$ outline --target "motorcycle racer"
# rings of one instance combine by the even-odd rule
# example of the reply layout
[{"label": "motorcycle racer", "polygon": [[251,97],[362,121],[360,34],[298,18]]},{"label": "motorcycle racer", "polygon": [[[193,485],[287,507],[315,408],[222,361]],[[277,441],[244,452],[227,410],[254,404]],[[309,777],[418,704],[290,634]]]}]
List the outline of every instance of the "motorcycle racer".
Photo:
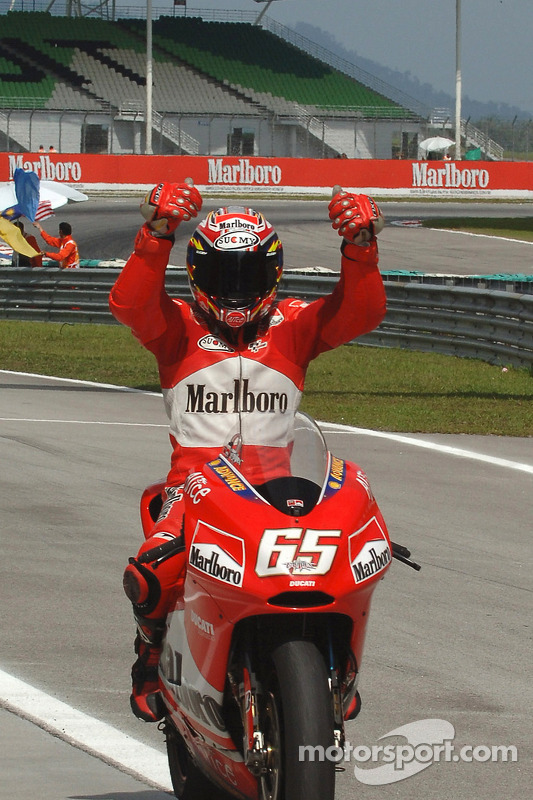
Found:
[{"label": "motorcycle racer", "polygon": [[[128,326],[141,344],[155,355],[169,424],[172,455],[161,511],[151,533],[124,571],[124,590],[132,604],[137,627],[135,646],[137,659],[132,669],[131,709],[141,720],[158,721],[164,714],[158,687],[158,665],[166,617],[182,593],[185,567],[185,544],[182,540],[183,495],[192,488],[187,479],[192,469],[217,456],[239,422],[240,430],[261,431],[261,441],[278,448],[289,444],[292,421],[302,395],[307,367],[312,359],[377,327],[386,313],[385,293],[378,267],[377,236],[385,221],[374,199],[336,188],[328,209],[332,225],[342,238],[340,278],[331,294],[309,303],[293,298],[275,301],[283,270],[283,248],[275,230],[262,214],[243,206],[230,206],[211,211],[194,231],[187,248],[187,268],[193,303],[169,297],[165,289],[165,273],[178,224],[196,217],[203,206],[199,191],[190,183],[161,183],[148,194],[140,208],[146,220],[135,239],[134,249],[110,293],[110,310],[118,321]],[[183,545],[170,558],[158,559],[166,541]]]}]

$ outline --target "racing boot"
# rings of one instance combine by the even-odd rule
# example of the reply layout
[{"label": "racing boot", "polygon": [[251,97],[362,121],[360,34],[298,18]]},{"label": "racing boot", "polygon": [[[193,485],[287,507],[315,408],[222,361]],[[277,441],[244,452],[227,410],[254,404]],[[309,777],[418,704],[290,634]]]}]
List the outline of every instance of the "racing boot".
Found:
[{"label": "racing boot", "polygon": [[157,722],[165,716],[165,707],[159,690],[158,669],[162,640],[165,629],[165,620],[143,618],[135,615],[138,628],[138,632],[135,641],[135,651],[138,657],[132,668],[131,674],[132,680],[132,693],[130,697],[130,702],[133,713],[140,719],[147,722]]}]

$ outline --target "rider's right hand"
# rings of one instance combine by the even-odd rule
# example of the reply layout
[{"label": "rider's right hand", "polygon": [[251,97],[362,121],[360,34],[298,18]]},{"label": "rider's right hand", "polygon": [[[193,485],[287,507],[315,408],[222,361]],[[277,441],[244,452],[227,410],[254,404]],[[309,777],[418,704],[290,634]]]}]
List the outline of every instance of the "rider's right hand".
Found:
[{"label": "rider's right hand", "polygon": [[160,183],[147,194],[140,207],[141,213],[152,230],[157,234],[166,236],[172,234],[183,220],[188,220],[197,216],[202,207],[202,199],[199,192],[190,179],[183,183]]}]

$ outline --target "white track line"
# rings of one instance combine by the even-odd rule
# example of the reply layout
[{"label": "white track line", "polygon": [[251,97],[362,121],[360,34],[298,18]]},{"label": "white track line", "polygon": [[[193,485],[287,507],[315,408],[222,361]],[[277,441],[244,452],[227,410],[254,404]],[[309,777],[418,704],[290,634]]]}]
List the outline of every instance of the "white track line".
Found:
[{"label": "white track line", "polygon": [[[97,388],[101,388],[110,389],[132,393],[140,393],[161,398],[161,393],[151,392],[120,385],[111,384],[87,381],[83,380],[60,377],[44,375],[40,374],[0,369],[0,373],[7,375],[11,375],[35,378],[57,382],[69,383],[77,385],[89,386]],[[20,389],[24,389],[24,385],[21,385]]]},{"label": "white track line", "polygon": [[[130,775],[162,791],[172,791],[166,756],[158,751],[139,742],[126,734],[63,703],[0,670],[0,705],[37,725],[52,734]],[[399,443],[431,450],[456,457],[468,458],[501,467],[533,474],[533,466],[403,435],[328,423],[321,423],[323,430],[350,435],[362,435],[391,440]],[[136,391],[160,398],[160,394],[111,385],[24,373],[0,370],[4,373],[132,392]],[[141,423],[109,422],[94,422],[70,420],[59,420],[17,419],[9,418],[10,421],[42,422],[163,427],[167,426]]]},{"label": "white track line", "polygon": [[164,792],[172,792],[168,763],[166,755],[151,747],[145,745],[113,727],[69,706],[5,672],[0,669],[0,706],[35,724],[49,733],[116,768],[147,784]]},{"label": "white track line", "polygon": [[[451,446],[411,437],[405,435],[346,426],[335,423],[318,422],[323,431],[348,435],[361,435],[386,439],[406,445],[417,447],[452,456],[471,459],[495,466],[506,468],[533,474],[533,465],[527,464]],[[120,421],[78,420],[61,419],[0,417],[0,422],[15,422],[51,424],[66,424],[112,426],[162,428],[168,427],[167,423],[136,423]]]},{"label": "white track line", "polygon": [[113,421],[87,420],[51,419],[42,418],[0,417],[0,422],[14,422],[37,423],[44,423],[48,424],[52,423],[65,424],[92,425],[113,426],[147,427],[160,428],[160,427],[167,428],[169,424],[163,423],[136,423],[120,421],[119,422]]},{"label": "white track line", "polygon": [[[334,423],[320,422],[320,426],[326,431],[335,432],[352,435],[362,435],[390,440],[406,445],[422,448],[454,457],[467,458],[495,466],[533,474],[533,465],[496,457],[473,451],[441,444],[426,440],[389,432],[377,431]],[[107,384],[28,373],[0,370],[0,373],[16,375],[54,381],[58,381],[101,388],[110,388],[118,391],[135,392],[161,399],[161,394],[154,392],[149,392],[111,384]],[[80,420],[4,418],[0,418],[0,421],[40,422],[48,424],[52,423],[110,425],[148,427],[166,427],[166,424],[88,421]]]},{"label": "white track line", "polygon": [[[14,677],[0,670],[0,706],[35,724],[40,728],[106,763],[163,792],[172,792],[167,758],[164,754],[140,742],[111,726],[75,709]],[[141,391],[125,387],[34,374],[0,370],[3,373],[76,384],[93,386],[129,392]],[[90,424],[90,421],[72,420],[41,420],[33,419],[25,422],[52,422]],[[161,425],[138,423],[139,426],[166,427]],[[148,392],[141,393],[161,398],[160,394]],[[137,423],[118,423],[122,425],[133,425]],[[95,424],[117,424],[99,422]]]},{"label": "white track line", "polygon": [[320,422],[320,426],[325,431],[337,432],[349,435],[363,435],[386,439],[407,445],[430,450],[457,457],[466,458],[501,467],[533,474],[533,465],[492,456],[465,449],[437,443],[422,439],[417,439],[405,435],[371,430],[329,423]]},{"label": "white track line", "polygon": [[[491,239],[497,238],[498,240],[527,245],[529,246],[533,245],[533,241],[498,236],[495,234],[485,234],[466,231],[461,231],[453,229],[441,228],[426,228],[435,232],[440,232],[452,234]],[[470,276],[462,276],[466,278]]]}]

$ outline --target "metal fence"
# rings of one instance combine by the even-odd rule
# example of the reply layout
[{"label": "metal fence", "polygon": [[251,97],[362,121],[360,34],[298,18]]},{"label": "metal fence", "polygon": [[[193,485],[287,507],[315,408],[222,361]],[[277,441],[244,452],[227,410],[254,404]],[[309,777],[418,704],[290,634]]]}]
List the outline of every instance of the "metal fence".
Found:
[{"label": "metal fence", "polygon": [[[397,275],[390,280],[384,275],[388,307],[386,318],[376,330],[357,339],[358,344],[433,352],[464,357],[478,358],[494,364],[503,364],[533,369],[533,295],[514,291],[489,290],[462,286],[449,286],[399,280]],[[84,268],[76,270],[13,268],[4,266],[0,271],[0,319],[49,321],[63,323],[116,323],[108,309],[108,293],[119,272],[116,268]],[[335,275],[311,275],[286,272],[280,288],[280,297],[293,296],[311,300],[331,292],[339,277]],[[167,270],[166,287],[173,297],[191,298],[185,269],[175,268]]]}]

